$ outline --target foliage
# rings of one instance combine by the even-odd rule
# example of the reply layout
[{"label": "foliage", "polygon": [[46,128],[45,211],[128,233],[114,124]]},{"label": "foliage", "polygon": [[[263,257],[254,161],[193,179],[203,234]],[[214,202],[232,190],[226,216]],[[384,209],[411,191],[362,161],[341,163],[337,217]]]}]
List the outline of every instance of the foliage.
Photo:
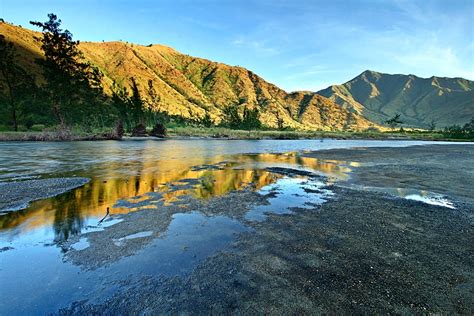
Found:
[{"label": "foliage", "polygon": [[462,139],[474,139],[474,117],[472,117],[470,121],[463,126],[455,125],[449,126],[444,129],[443,133],[446,137]]},{"label": "foliage", "polygon": [[38,59],[37,61],[43,68],[46,84],[44,88],[48,101],[51,105],[51,109],[58,123],[63,126],[69,123],[80,121],[85,122],[97,114],[94,107],[101,103],[102,99],[101,73],[97,68],[88,63],[83,61],[83,57],[81,52],[78,48],[79,42],[72,39],[72,34],[67,30],[60,29],[61,21],[56,15],[52,13],[48,15],[49,20],[45,22],[30,22],[31,24],[41,28],[43,35],[41,47],[44,53],[45,59]]},{"label": "foliage", "polygon": [[259,112],[257,108],[253,109],[244,108],[243,117],[241,124],[241,128],[248,130],[257,129],[261,128],[262,125],[259,119]]},{"label": "foliage", "polygon": [[[27,115],[27,106],[33,102],[35,98],[36,85],[33,77],[31,76],[14,62],[16,55],[15,49],[12,43],[6,41],[4,36],[0,34],[0,73],[3,79],[4,86],[0,85],[0,89],[6,91],[6,99],[1,101],[6,102],[12,126],[15,131],[18,131],[19,120],[21,115],[24,119]],[[34,124],[28,124],[30,127]]]},{"label": "foliage", "polygon": [[234,106],[230,106],[226,107],[223,111],[224,117],[223,125],[233,129],[238,129],[242,123],[237,106],[233,105]]},{"label": "foliage", "polygon": [[280,112],[276,112],[275,115],[276,119],[276,123],[278,130],[283,130],[285,128],[284,123],[284,121],[280,114]]},{"label": "foliage", "polygon": [[210,115],[207,111],[205,115],[202,119],[201,118],[200,124],[204,126],[205,127],[209,128],[213,126],[214,124]]},{"label": "foliage", "polygon": [[167,130],[163,123],[159,122],[155,124],[155,125],[150,133],[151,136],[161,137],[165,137],[167,134]]},{"label": "foliage", "polygon": [[400,113],[396,113],[393,117],[385,121],[385,123],[391,127],[393,129],[397,127],[399,125],[405,123],[400,119],[401,115]]},{"label": "foliage", "polygon": [[120,121],[117,121],[115,128],[115,138],[120,139],[123,137],[125,131],[124,128],[123,121],[119,120]]},{"label": "foliage", "polygon": [[140,123],[134,127],[132,131],[132,136],[140,137],[147,136],[146,126],[144,124]]},{"label": "foliage", "polygon": [[431,121],[428,127],[429,131],[434,131],[436,128],[437,124],[435,120],[434,119],[432,120]]},{"label": "foliage", "polygon": [[225,118],[224,125],[232,129],[243,129],[247,130],[258,129],[262,127],[262,125],[259,119],[259,112],[257,108],[254,109],[244,108],[242,118],[240,117],[239,112],[237,106],[230,106],[226,108],[225,107],[224,112]]}]

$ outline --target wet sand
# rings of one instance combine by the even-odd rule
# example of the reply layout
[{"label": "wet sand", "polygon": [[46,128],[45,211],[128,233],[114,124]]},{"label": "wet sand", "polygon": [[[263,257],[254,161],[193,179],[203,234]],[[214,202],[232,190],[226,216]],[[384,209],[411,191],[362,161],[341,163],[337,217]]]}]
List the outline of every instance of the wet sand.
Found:
[{"label": "wet sand", "polygon": [[360,162],[361,166],[353,169],[349,184],[354,184],[378,187],[411,188],[438,192],[460,200],[474,203],[474,144],[470,145],[439,145],[417,146],[397,148],[364,148],[333,150],[326,150],[303,154],[305,156],[314,158],[344,161]]},{"label": "wet sand", "polygon": [[28,207],[29,203],[38,200],[44,199],[58,195],[79,187],[82,186],[90,181],[90,179],[77,177],[75,178],[60,178],[40,179],[0,183],[0,213],[11,211],[16,211],[24,209]]},{"label": "wet sand", "polygon": [[[431,145],[402,148],[373,148],[319,151],[303,155],[324,159],[361,162],[361,166],[352,169],[350,181],[312,190],[307,190],[308,194],[319,194],[324,189],[334,193],[324,204],[309,204],[285,214],[269,214],[261,221],[250,220],[244,215],[253,207],[269,204],[274,195],[271,191],[263,195],[250,189],[232,192],[209,200],[198,200],[188,196],[176,204],[160,205],[160,212],[145,210],[120,216],[121,222],[98,232],[86,234],[90,246],[80,250],[73,249],[74,238],[64,245],[65,259],[87,270],[107,267],[117,261],[153,253],[153,240],[163,238],[172,217],[179,213],[198,212],[207,221],[214,216],[227,216],[233,223],[235,241],[212,256],[198,260],[185,271],[176,275],[142,275],[142,279],[125,278],[116,294],[97,303],[82,301],[60,310],[60,314],[152,314],[175,313],[194,314],[225,313],[245,314],[262,313],[285,314],[352,313],[449,313],[471,314],[474,310],[474,256],[472,251],[474,215],[473,190],[474,146]],[[399,198],[383,193],[352,189],[351,185],[358,186],[415,188],[444,194],[454,202],[456,210]],[[182,248],[192,262],[199,254],[194,254],[192,246]],[[272,170],[290,177],[293,170]],[[123,239],[144,231],[143,238]],[[316,182],[319,177],[305,174]]]}]

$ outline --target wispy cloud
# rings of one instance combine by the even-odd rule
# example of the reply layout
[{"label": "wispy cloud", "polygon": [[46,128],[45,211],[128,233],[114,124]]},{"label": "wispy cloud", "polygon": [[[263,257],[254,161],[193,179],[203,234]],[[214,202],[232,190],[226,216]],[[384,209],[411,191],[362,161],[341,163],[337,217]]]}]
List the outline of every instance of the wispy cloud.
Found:
[{"label": "wispy cloud", "polygon": [[231,42],[232,46],[240,48],[249,49],[251,49],[256,53],[260,55],[267,56],[273,56],[279,54],[280,50],[275,47],[272,47],[268,45],[267,41],[263,40],[251,40],[241,37],[235,39]]}]

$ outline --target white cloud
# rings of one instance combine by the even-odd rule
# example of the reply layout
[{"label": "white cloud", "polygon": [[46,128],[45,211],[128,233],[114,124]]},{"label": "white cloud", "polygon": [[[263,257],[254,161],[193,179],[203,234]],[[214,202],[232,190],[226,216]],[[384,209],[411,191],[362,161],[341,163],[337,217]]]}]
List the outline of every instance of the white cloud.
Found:
[{"label": "white cloud", "polygon": [[279,54],[280,51],[277,48],[269,46],[265,40],[252,40],[241,38],[237,38],[231,42],[232,45],[236,47],[247,49],[251,49],[256,53],[260,55],[267,56],[273,56]]}]

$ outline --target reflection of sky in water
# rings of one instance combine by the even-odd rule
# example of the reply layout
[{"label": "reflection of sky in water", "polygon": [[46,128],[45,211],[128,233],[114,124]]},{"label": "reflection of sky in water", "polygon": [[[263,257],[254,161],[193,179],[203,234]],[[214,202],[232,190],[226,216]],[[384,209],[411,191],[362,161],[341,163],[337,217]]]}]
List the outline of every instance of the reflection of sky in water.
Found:
[{"label": "reflection of sky in water", "polygon": [[[322,189],[323,183],[306,178],[289,178],[264,170],[269,167],[284,167],[308,171],[327,176],[329,182],[347,179],[349,171],[358,164],[302,158],[294,151],[371,146],[404,146],[424,143],[413,142],[310,140],[292,141],[225,141],[193,140],[189,141],[147,141],[44,143],[0,143],[0,180],[39,177],[79,176],[90,177],[92,181],[83,187],[50,199],[34,202],[28,209],[0,216],[0,248],[11,247],[15,249],[0,252],[0,310],[4,314],[49,313],[74,301],[88,298],[93,301],[111,294],[118,288],[114,281],[120,280],[125,272],[138,277],[144,274],[156,275],[160,274],[169,275],[186,273],[216,251],[227,248],[238,233],[250,230],[245,224],[225,216],[206,216],[198,212],[174,214],[166,230],[160,233],[158,238],[147,231],[119,236],[112,242],[115,247],[122,247],[141,238],[153,238],[152,242],[133,256],[123,258],[97,270],[86,272],[68,262],[64,262],[62,243],[75,235],[102,230],[121,221],[116,215],[145,208],[154,208],[176,201],[187,195],[201,199],[223,195],[231,191],[249,188],[264,194],[275,193],[267,200],[270,204],[255,207],[246,214],[246,220],[263,221],[267,213],[288,214],[295,207],[305,208],[309,205],[322,203],[331,193]],[[88,237],[81,237],[71,248],[80,251],[90,248]],[[108,207],[111,215],[100,223]],[[412,192],[405,197],[411,198],[420,192]],[[286,154],[270,154],[273,152],[289,152]]]},{"label": "reflection of sky in water", "polygon": [[[68,305],[73,301],[87,299],[91,302],[97,302],[115,292],[123,278],[128,277],[133,281],[137,281],[144,276],[168,276],[185,274],[192,270],[203,260],[217,251],[227,248],[237,234],[249,230],[243,224],[236,220],[223,216],[208,217],[197,212],[173,214],[171,223],[161,237],[156,239],[149,245],[133,256],[125,257],[104,267],[90,271],[84,271],[68,262],[64,262],[60,247],[18,247],[1,254],[0,275],[0,296],[0,312],[5,315],[48,314]],[[121,243],[115,246],[122,247],[128,240],[149,237],[151,233],[145,231],[121,237]],[[83,237],[71,247],[77,250],[84,250],[90,246],[86,238]]]},{"label": "reflection of sky in water", "polygon": [[269,204],[256,206],[246,214],[245,219],[253,221],[261,221],[265,219],[267,214],[289,214],[293,211],[290,209],[295,207],[302,208],[310,208],[323,203],[332,194],[329,190],[323,189],[325,182],[310,180],[306,178],[283,178],[272,184],[265,187],[260,190],[260,194],[274,194],[274,196],[269,199]]},{"label": "reflection of sky in water", "polygon": [[[326,162],[311,158],[301,157],[293,152],[286,154],[263,154],[219,156],[212,158],[196,157],[188,162],[179,160],[161,160],[145,154],[149,160],[143,160],[129,176],[122,176],[120,168],[115,165],[106,165],[95,166],[90,175],[82,174],[84,176],[93,176],[92,181],[84,186],[56,197],[35,202],[25,211],[13,212],[0,216],[0,246],[3,241],[10,242],[14,239],[26,237],[30,234],[40,235],[49,242],[67,240],[71,235],[75,235],[94,225],[105,215],[108,207],[111,214],[127,213],[139,209],[150,207],[147,202],[147,194],[162,194],[162,198],[165,203],[174,202],[182,196],[189,194],[197,198],[208,198],[222,195],[234,190],[249,188],[257,190],[274,182],[281,177],[265,170],[265,168],[278,166],[306,170],[335,179],[346,179],[351,168],[344,165],[339,165],[335,162]],[[107,176],[94,176],[96,169]],[[123,201],[136,205],[135,209],[127,205]]]},{"label": "reflection of sky in water", "polygon": [[398,188],[376,187],[353,185],[353,188],[371,191],[387,193],[394,196],[417,201],[432,205],[444,207],[452,209],[456,209],[453,202],[446,197],[440,194],[424,190],[420,190],[407,188]]}]

